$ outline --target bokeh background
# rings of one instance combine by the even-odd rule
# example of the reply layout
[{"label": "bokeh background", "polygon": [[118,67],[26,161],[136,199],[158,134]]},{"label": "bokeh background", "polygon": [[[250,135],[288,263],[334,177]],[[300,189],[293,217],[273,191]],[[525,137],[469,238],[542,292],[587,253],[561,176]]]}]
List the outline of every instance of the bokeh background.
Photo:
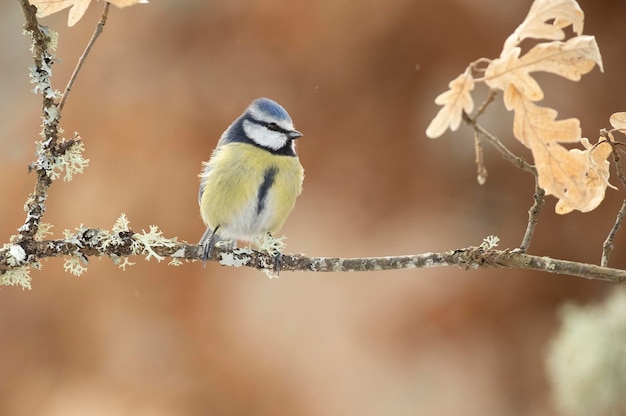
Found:
[{"label": "bokeh background", "polygon": [[[123,211],[136,231],[157,224],[166,235],[196,242],[204,230],[197,208],[198,173],[222,131],[256,96],[269,96],[285,106],[304,135],[297,147],[306,172],[304,191],[284,229],[289,251],[319,256],[394,255],[444,250],[480,244],[491,233],[501,237],[500,247],[514,248],[521,242],[533,193],[533,180],[487,147],[488,183],[476,184],[472,134],[466,127],[432,141],[423,132],[438,109],[432,101],[475,58],[497,56],[505,39],[525,17],[531,1],[455,0],[288,1],[196,0],[165,2],[154,0],[148,5],[111,10],[107,25],[81,72],[64,110],[62,124],[68,137],[76,130],[83,136],[90,167],[72,182],[52,185],[45,220],[55,225],[55,236],[79,226],[110,228]],[[558,310],[566,302],[588,303],[606,297],[612,285],[570,277],[506,270],[465,270],[450,268],[359,274],[284,273],[271,281],[261,272],[190,263],[177,268],[140,259],[124,273],[107,258],[91,260],[88,272],[80,278],[62,272],[62,258],[45,261],[43,271],[33,271],[33,290],[0,289],[0,415],[557,415],[545,369],[546,353],[559,325]],[[23,14],[17,2],[0,3],[0,176],[0,241],[5,242],[25,220],[22,207],[36,179],[27,172],[40,128],[40,98],[30,93],[28,38],[22,35]],[[603,55],[605,74],[596,69],[577,83],[540,75],[546,94],[545,104],[558,109],[561,117],[580,117],[584,135],[594,138],[613,112],[626,110],[626,1],[579,1],[586,14],[585,33],[595,35]],[[610,189],[604,202],[595,212],[555,216],[554,199],[549,197],[529,252],[595,264],[625,194]],[[67,10],[41,21],[61,33],[53,82],[62,91],[102,11],[103,2],[95,2],[75,28],[66,28]],[[496,101],[482,122],[519,154],[529,154],[512,140],[511,117]],[[626,268],[626,238],[621,231],[610,264]]]}]

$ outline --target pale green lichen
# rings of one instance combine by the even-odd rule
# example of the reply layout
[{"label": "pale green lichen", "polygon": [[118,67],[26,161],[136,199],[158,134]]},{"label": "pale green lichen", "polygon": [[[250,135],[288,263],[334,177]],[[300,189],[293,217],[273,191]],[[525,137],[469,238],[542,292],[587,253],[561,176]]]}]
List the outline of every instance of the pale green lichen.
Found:
[{"label": "pale green lichen", "polygon": [[36,233],[34,237],[35,240],[41,241],[45,239],[45,237],[53,235],[52,231],[53,225],[48,223],[40,223]]},{"label": "pale green lichen", "polygon": [[73,232],[68,229],[64,229],[62,233],[67,243],[75,245],[79,247],[83,247],[83,243],[82,243],[81,239],[84,234],[88,229],[81,222],[80,226],[75,228],[75,232]]},{"label": "pale green lichen", "polygon": [[111,254],[110,257],[116,265],[124,271],[126,271],[126,267],[129,266],[135,265],[137,263],[130,262],[128,257],[126,256],[118,256],[114,254]]},{"label": "pale green lichen", "polygon": [[82,261],[85,265],[86,263],[84,260],[76,257],[66,257],[63,268],[67,272],[75,276],[80,276],[87,271],[87,267],[83,266]]},{"label": "pale green lichen", "polygon": [[123,240],[119,234],[121,233],[130,231],[129,226],[129,221],[125,213],[121,213],[115,222],[112,228],[112,234],[107,231],[101,231],[101,249],[104,250],[111,246],[115,246],[123,244]]},{"label": "pale green lichen", "polygon": [[[52,88],[50,79],[52,75],[51,65],[58,60],[53,53],[56,49],[59,37],[58,33],[43,25],[38,25],[38,29],[48,38],[44,45],[44,50],[41,51],[40,60],[37,65],[33,65],[29,66],[31,83],[36,84],[32,92],[36,94],[40,92],[47,98],[57,99],[61,95],[59,91]],[[36,46],[35,36],[32,31],[24,31],[24,33],[29,34],[32,40],[30,51],[35,54]]]},{"label": "pale green lichen", "polygon": [[[53,164],[46,171],[49,177],[53,180],[58,179],[63,171],[65,172],[63,179],[66,183],[72,180],[74,175],[77,174],[83,173],[84,168],[88,166],[90,160],[83,157],[84,145],[81,141],[76,141],[63,155],[53,158]],[[74,140],[79,140],[80,136],[75,136]],[[65,142],[64,139],[61,144]]]},{"label": "pale green lichen", "polygon": [[183,265],[183,262],[177,258],[173,258],[168,264],[168,265],[177,267]]},{"label": "pale green lichen", "polygon": [[115,233],[126,232],[130,230],[129,225],[130,223],[125,213],[121,213],[117,220],[115,222],[111,230]]},{"label": "pale green lichen", "polygon": [[500,240],[498,236],[490,235],[483,239],[483,241],[480,246],[481,249],[485,250],[489,250],[494,248],[498,246]]},{"label": "pale green lichen", "polygon": [[274,237],[268,233],[256,238],[253,242],[258,247],[259,251],[266,253],[274,257],[278,255],[283,251],[286,246],[285,240],[287,236],[278,237]]},{"label": "pale green lichen", "polygon": [[31,283],[30,271],[29,267],[20,267],[6,272],[0,275],[0,286],[19,286],[25,290],[32,290]]},{"label": "pale green lichen", "polygon": [[47,36],[49,40],[48,47],[51,51],[55,52],[57,49],[59,37],[59,33],[53,30],[46,26],[40,25],[39,27],[45,36]]},{"label": "pale green lichen", "polygon": [[135,233],[132,237],[134,241],[131,245],[131,251],[135,254],[143,254],[147,256],[145,258],[148,262],[151,258],[155,258],[159,262],[165,259],[153,250],[152,246],[175,247],[178,243],[177,238],[173,238],[169,239],[162,236],[162,231],[158,230],[158,227],[154,225],[150,225],[150,231],[146,233],[144,229],[141,233]]},{"label": "pale green lichen", "polygon": [[564,415],[578,416],[589,415],[618,415],[626,414],[626,332],[626,288],[617,288],[602,304],[586,306],[566,305],[562,311],[562,323],[559,332],[552,342],[547,359],[547,372],[552,383],[554,400]]},{"label": "pale green lichen", "polygon": [[[173,247],[178,244],[177,238],[170,239],[163,237],[162,231],[159,231],[157,226],[151,225],[148,233],[144,230],[140,233],[134,233],[132,236],[132,242],[130,248],[132,254],[137,255],[144,254],[146,260],[155,259],[159,262],[165,258],[156,253],[153,248],[155,246]],[[101,246],[102,250],[106,250],[110,246],[120,245],[124,242],[120,234],[130,232],[130,223],[126,215],[123,212],[118,218],[112,228],[112,232],[102,232],[103,238]],[[122,257],[114,255],[110,255],[115,264],[124,270],[128,266],[136,264],[129,261],[127,257]],[[183,264],[178,260],[172,260],[169,264],[174,265]]]}]

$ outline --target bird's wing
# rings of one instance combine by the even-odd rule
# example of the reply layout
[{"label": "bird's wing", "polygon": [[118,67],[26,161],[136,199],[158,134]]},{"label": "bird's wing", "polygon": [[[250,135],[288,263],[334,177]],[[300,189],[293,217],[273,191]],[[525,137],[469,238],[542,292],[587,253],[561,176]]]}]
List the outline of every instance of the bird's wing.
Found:
[{"label": "bird's wing", "polygon": [[198,195],[198,202],[201,207],[201,201],[204,190],[204,184],[202,181],[200,184]]},{"label": "bird's wing", "polygon": [[207,162],[203,162],[203,169],[200,175],[199,174],[200,181],[200,185],[198,195],[198,202],[201,207],[201,202],[202,196],[204,192],[205,184],[206,179],[210,171],[209,163]]}]

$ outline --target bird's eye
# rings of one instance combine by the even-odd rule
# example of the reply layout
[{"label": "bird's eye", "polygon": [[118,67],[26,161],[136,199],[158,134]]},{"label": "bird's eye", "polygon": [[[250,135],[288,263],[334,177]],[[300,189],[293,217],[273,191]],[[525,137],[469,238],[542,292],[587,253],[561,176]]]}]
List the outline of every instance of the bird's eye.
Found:
[{"label": "bird's eye", "polygon": [[278,125],[274,123],[267,123],[266,126],[269,130],[275,131],[279,131],[280,129]]}]

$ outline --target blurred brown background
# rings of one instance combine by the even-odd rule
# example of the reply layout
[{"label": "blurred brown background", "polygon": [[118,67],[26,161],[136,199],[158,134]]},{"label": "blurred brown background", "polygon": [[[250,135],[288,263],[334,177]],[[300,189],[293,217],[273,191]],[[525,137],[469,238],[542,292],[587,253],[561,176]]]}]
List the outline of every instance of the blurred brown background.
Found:
[{"label": "blurred brown background", "polygon": [[[472,59],[497,56],[504,40],[525,17],[531,2],[390,0],[247,1],[233,0],[153,2],[148,5],[111,10],[109,20],[69,97],[61,124],[69,137],[76,130],[83,136],[90,167],[70,183],[56,182],[50,191],[46,221],[55,224],[55,235],[81,225],[109,228],[123,211],[136,231],[157,223],[165,233],[195,243],[204,230],[197,208],[197,174],[223,130],[256,96],[269,96],[285,106],[304,135],[297,148],[306,171],[305,190],[282,232],[288,236],[288,251],[320,256],[360,256],[417,253],[477,245],[490,233],[501,237],[500,247],[515,247],[521,242],[532,198],[533,180],[487,148],[488,183],[476,184],[472,135],[466,127],[433,141],[425,138],[425,128],[438,109],[432,101]],[[360,274],[284,273],[273,281],[256,271],[190,263],[177,268],[140,259],[124,273],[107,259],[92,259],[87,273],[79,279],[63,272],[61,259],[46,260],[43,271],[33,271],[33,290],[0,289],[0,415],[556,415],[544,369],[545,350],[558,327],[558,308],[566,301],[585,302],[604,297],[611,285],[576,278],[505,270],[466,271],[453,268]],[[25,220],[22,206],[36,179],[26,173],[39,132],[41,98],[30,93],[28,39],[20,34],[23,17],[18,2],[1,2],[0,7],[0,172],[2,176],[0,240],[5,242]],[[626,25],[626,1],[582,1],[586,33],[596,35],[604,60],[605,74],[596,69],[577,83],[541,75],[546,92],[544,103],[558,109],[561,117],[580,117],[585,135],[594,138],[613,112],[626,110]],[[555,216],[553,197],[547,201],[530,253],[598,263],[603,242],[624,196],[624,189],[609,192],[605,201],[594,213]],[[62,90],[101,13],[103,4],[95,2],[75,28],[66,28],[67,11],[42,20],[61,34],[53,82]],[[482,121],[517,153],[529,154],[511,139],[511,116],[496,103]],[[626,238],[623,229],[617,238],[611,265],[626,268]]]}]

